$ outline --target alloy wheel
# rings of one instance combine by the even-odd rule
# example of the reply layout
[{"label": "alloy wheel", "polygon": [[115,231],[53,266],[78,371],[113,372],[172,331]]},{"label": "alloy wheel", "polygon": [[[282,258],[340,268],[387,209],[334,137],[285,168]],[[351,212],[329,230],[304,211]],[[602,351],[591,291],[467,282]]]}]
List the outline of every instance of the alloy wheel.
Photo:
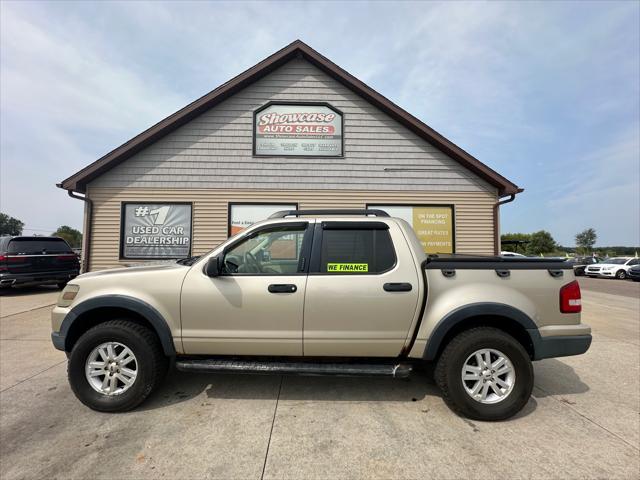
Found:
[{"label": "alloy wheel", "polygon": [[107,342],[99,345],[91,351],[87,358],[85,366],[85,372],[86,378],[89,384],[95,391],[108,396],[121,394],[127,391],[134,383],[137,377],[138,371],[138,363],[135,356],[129,347],[119,342]]},{"label": "alloy wheel", "polygon": [[513,390],[516,380],[515,369],[509,358],[498,350],[486,348],[474,352],[465,360],[461,373],[462,382],[465,390],[470,397],[483,404],[494,404],[503,401]]}]

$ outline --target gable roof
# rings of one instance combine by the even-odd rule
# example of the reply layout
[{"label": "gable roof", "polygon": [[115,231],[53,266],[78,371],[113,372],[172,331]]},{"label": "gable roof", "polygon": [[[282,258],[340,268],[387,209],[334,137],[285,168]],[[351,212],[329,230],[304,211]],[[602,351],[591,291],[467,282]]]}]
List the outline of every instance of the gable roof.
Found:
[{"label": "gable roof", "polygon": [[344,85],[419,136],[457,161],[463,166],[497,188],[500,196],[511,195],[524,191],[518,186],[487,166],[421,121],[301,41],[297,40],[252,67],[171,115],[151,127],[61,182],[56,186],[71,191],[85,192],[87,183],[129,158],[143,149],[244,88],[295,58],[301,57]]}]

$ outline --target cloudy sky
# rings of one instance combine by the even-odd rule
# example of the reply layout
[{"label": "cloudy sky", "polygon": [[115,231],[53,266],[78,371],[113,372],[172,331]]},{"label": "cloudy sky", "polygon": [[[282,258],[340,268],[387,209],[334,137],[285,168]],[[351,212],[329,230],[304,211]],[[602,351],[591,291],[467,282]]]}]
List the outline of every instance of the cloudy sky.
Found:
[{"label": "cloudy sky", "polygon": [[81,227],[82,202],[68,198],[55,184],[153,124],[299,37],[304,41],[526,190],[502,210],[502,232],[549,230],[560,243],[572,246],[574,233],[591,226],[597,229],[600,245],[640,245],[640,2],[475,2],[331,3],[81,2],[19,2],[1,1],[0,210],[25,221],[28,233],[50,233],[62,224]]}]

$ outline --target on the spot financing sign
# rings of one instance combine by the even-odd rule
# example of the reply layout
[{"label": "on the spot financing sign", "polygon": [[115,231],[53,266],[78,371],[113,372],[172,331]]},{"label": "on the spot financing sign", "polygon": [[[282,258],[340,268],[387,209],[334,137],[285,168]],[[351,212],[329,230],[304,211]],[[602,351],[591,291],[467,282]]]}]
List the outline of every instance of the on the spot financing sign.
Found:
[{"label": "on the spot financing sign", "polygon": [[343,135],[342,128],[342,114],[325,105],[271,104],[255,113],[254,135],[255,155],[262,155],[285,156],[289,155],[302,156],[342,156]]},{"label": "on the spot financing sign", "polygon": [[390,216],[400,218],[408,222],[413,228],[417,236],[423,247],[425,253],[430,254],[443,254],[455,252],[455,227],[454,210],[452,205],[417,205],[413,206],[397,205],[376,205],[368,204],[366,208],[379,209],[386,211]]},{"label": "on the spot financing sign", "polygon": [[139,203],[124,203],[122,211],[122,219],[121,254],[122,258],[139,259],[168,259],[189,257],[191,251],[192,205],[169,203],[161,204]]}]

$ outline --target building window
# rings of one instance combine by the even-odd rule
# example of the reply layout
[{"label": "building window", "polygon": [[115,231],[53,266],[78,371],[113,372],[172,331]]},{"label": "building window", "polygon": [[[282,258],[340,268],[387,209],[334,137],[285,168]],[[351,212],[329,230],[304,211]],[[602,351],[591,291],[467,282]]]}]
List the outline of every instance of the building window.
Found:
[{"label": "building window", "polygon": [[449,204],[445,205],[397,205],[367,204],[365,208],[385,210],[390,216],[403,219],[411,225],[423,247],[425,254],[440,254],[455,253],[455,217],[454,206]]},{"label": "building window", "polygon": [[298,210],[298,203],[229,203],[228,214],[228,235],[231,236],[236,234],[247,228],[253,224],[266,219],[272,214],[282,210]]}]

